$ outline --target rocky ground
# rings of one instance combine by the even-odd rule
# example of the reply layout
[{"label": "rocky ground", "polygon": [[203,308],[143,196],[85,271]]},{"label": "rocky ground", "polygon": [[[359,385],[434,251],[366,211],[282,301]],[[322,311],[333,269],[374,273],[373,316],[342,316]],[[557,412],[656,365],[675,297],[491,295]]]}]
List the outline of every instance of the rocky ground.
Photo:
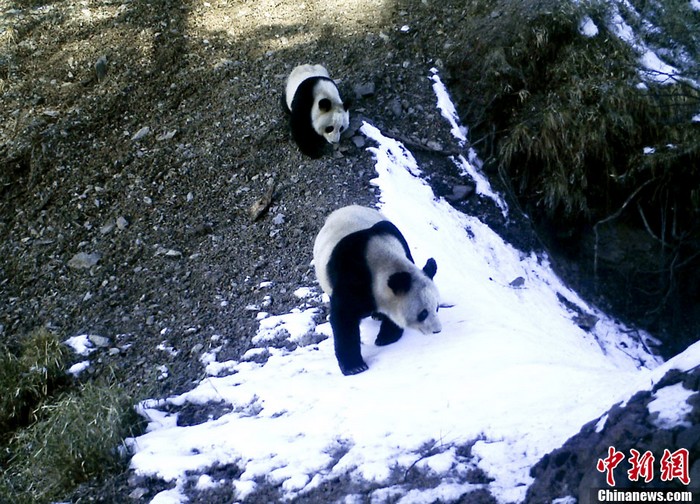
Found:
[{"label": "rocky ground", "polygon": [[[166,0],[131,2],[61,0],[24,2],[0,1],[0,256],[0,339],[13,346],[31,330],[44,325],[64,339],[85,332],[109,338],[90,374],[111,373],[129,390],[146,390],[145,396],[163,396],[184,391],[204,375],[199,358],[217,334],[228,342],[219,359],[234,358],[247,348],[258,326],[251,307],[263,304],[269,312],[285,312],[295,305],[294,288],[316,281],[309,266],[313,239],[325,215],[342,205],[374,203],[373,160],[357,130],[363,118],[414,146],[446,195],[461,184],[443,152],[455,148],[446,123],[439,117],[428,77],[431,66],[444,70],[444,61],[456,47],[450,36],[459,20],[459,9],[420,2],[321,2],[216,0],[209,2]],[[286,76],[296,64],[309,62],[325,64],[352,103],[352,129],[339,147],[317,161],[302,156],[292,141],[280,103]],[[81,491],[80,499],[110,501],[131,492],[124,474]]]},{"label": "rocky ground", "polygon": [[[694,368],[686,371],[670,370],[651,390],[638,392],[624,404],[616,405],[600,419],[596,419],[584,426],[578,434],[567,441],[565,445],[544,457],[530,472],[536,481],[528,490],[528,502],[540,504],[549,503],[554,499],[577,496],[580,503],[598,502],[597,493],[598,489],[623,490],[650,490],[668,492],[692,492],[693,499],[700,497],[700,460],[696,457],[700,450],[700,383],[700,369]],[[667,418],[667,414],[657,412],[652,404],[674,389],[689,397],[677,409],[682,413],[677,417]],[[610,486],[607,481],[607,472],[597,469],[598,460],[608,453],[610,447],[625,456],[613,470],[616,486]],[[651,467],[635,478],[627,473],[633,467],[629,461],[633,450],[652,457]],[[678,469],[665,473],[663,460],[666,449],[669,454],[677,454],[682,450],[687,450],[687,462],[679,465]],[[689,482],[681,481],[686,476]]]},{"label": "rocky ground", "polygon": [[[0,335],[12,342],[39,325],[66,336],[87,332],[108,336],[119,353],[105,356],[111,366],[128,369],[123,378],[146,383],[163,374],[160,367],[165,359],[169,377],[159,382],[160,393],[176,392],[198,377],[196,356],[215,333],[231,341],[231,355],[245,348],[257,325],[247,306],[265,301],[270,311],[286,310],[294,301],[290,287],[314,281],[309,266],[312,240],[324,216],[342,204],[373,202],[371,155],[364,148],[364,138],[351,138],[364,117],[382,128],[437,151],[450,145],[449,131],[438,118],[427,76],[440,54],[422,47],[421,38],[441,30],[433,11],[415,2],[405,6],[336,2],[330,7],[314,2],[81,2],[68,0],[30,6],[5,1],[1,60],[3,99],[1,103],[1,194]],[[339,148],[317,161],[302,156],[292,141],[279,102],[285,79],[292,66],[302,62],[323,62],[353,101],[353,130]],[[153,350],[161,341],[180,352],[176,356]],[[260,293],[261,282],[272,281],[275,287]]]}]

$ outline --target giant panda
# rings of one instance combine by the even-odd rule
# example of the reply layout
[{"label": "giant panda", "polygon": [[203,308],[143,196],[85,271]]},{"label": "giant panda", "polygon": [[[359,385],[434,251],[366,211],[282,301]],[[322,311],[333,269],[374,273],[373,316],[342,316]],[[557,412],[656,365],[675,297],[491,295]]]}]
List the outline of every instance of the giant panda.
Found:
[{"label": "giant panda", "polygon": [[348,105],[343,102],[335,82],[331,79],[327,70],[321,65],[314,65],[304,64],[294,68],[287,79],[284,105],[290,116],[290,126],[293,138],[303,153],[313,158],[320,157],[326,144],[337,144],[340,140],[340,135],[349,127],[349,118]]},{"label": "giant panda", "polygon": [[353,375],[369,369],[361,356],[360,320],[372,314],[382,321],[375,345],[387,345],[398,340],[407,326],[425,333],[438,333],[442,329],[438,318],[439,294],[433,280],[438,267],[434,259],[429,259],[422,270],[414,264],[408,245],[400,231],[377,210],[355,205],[336,210],[329,215],[314,242],[313,262],[317,278],[323,290],[330,298],[330,321],[334,337],[335,353],[343,375]]}]

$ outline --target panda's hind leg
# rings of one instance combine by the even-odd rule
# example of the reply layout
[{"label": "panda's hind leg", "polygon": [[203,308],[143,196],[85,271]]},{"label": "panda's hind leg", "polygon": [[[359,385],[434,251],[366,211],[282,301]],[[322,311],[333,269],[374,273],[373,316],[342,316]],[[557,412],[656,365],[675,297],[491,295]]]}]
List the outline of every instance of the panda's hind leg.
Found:
[{"label": "panda's hind leg", "polygon": [[399,340],[403,333],[403,329],[389,319],[386,315],[380,314],[374,314],[381,322],[379,333],[375,341],[376,346],[384,346],[395,342]]}]

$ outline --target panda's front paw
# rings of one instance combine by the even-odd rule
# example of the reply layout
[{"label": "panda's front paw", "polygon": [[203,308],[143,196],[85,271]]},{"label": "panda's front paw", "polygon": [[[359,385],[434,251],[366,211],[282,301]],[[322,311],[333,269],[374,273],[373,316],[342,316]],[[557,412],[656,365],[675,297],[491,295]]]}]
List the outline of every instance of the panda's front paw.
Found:
[{"label": "panda's front paw", "polygon": [[382,316],[382,323],[377,337],[375,341],[375,345],[380,346],[388,345],[397,341],[400,339],[403,333],[403,329],[394,323],[386,316]]},{"label": "panda's front paw", "polygon": [[346,376],[358,374],[367,370],[368,370],[368,367],[364,361],[360,361],[358,365],[347,366],[341,363],[339,363],[342,373]]}]

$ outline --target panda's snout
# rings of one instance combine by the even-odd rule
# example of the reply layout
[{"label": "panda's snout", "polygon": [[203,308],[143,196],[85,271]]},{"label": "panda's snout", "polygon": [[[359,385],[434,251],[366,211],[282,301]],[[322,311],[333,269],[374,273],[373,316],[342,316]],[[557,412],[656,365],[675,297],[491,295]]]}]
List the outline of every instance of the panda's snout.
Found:
[{"label": "panda's snout", "polygon": [[440,333],[442,329],[440,321],[436,319],[430,326],[425,329],[427,329],[426,333],[430,333],[435,334]]}]

